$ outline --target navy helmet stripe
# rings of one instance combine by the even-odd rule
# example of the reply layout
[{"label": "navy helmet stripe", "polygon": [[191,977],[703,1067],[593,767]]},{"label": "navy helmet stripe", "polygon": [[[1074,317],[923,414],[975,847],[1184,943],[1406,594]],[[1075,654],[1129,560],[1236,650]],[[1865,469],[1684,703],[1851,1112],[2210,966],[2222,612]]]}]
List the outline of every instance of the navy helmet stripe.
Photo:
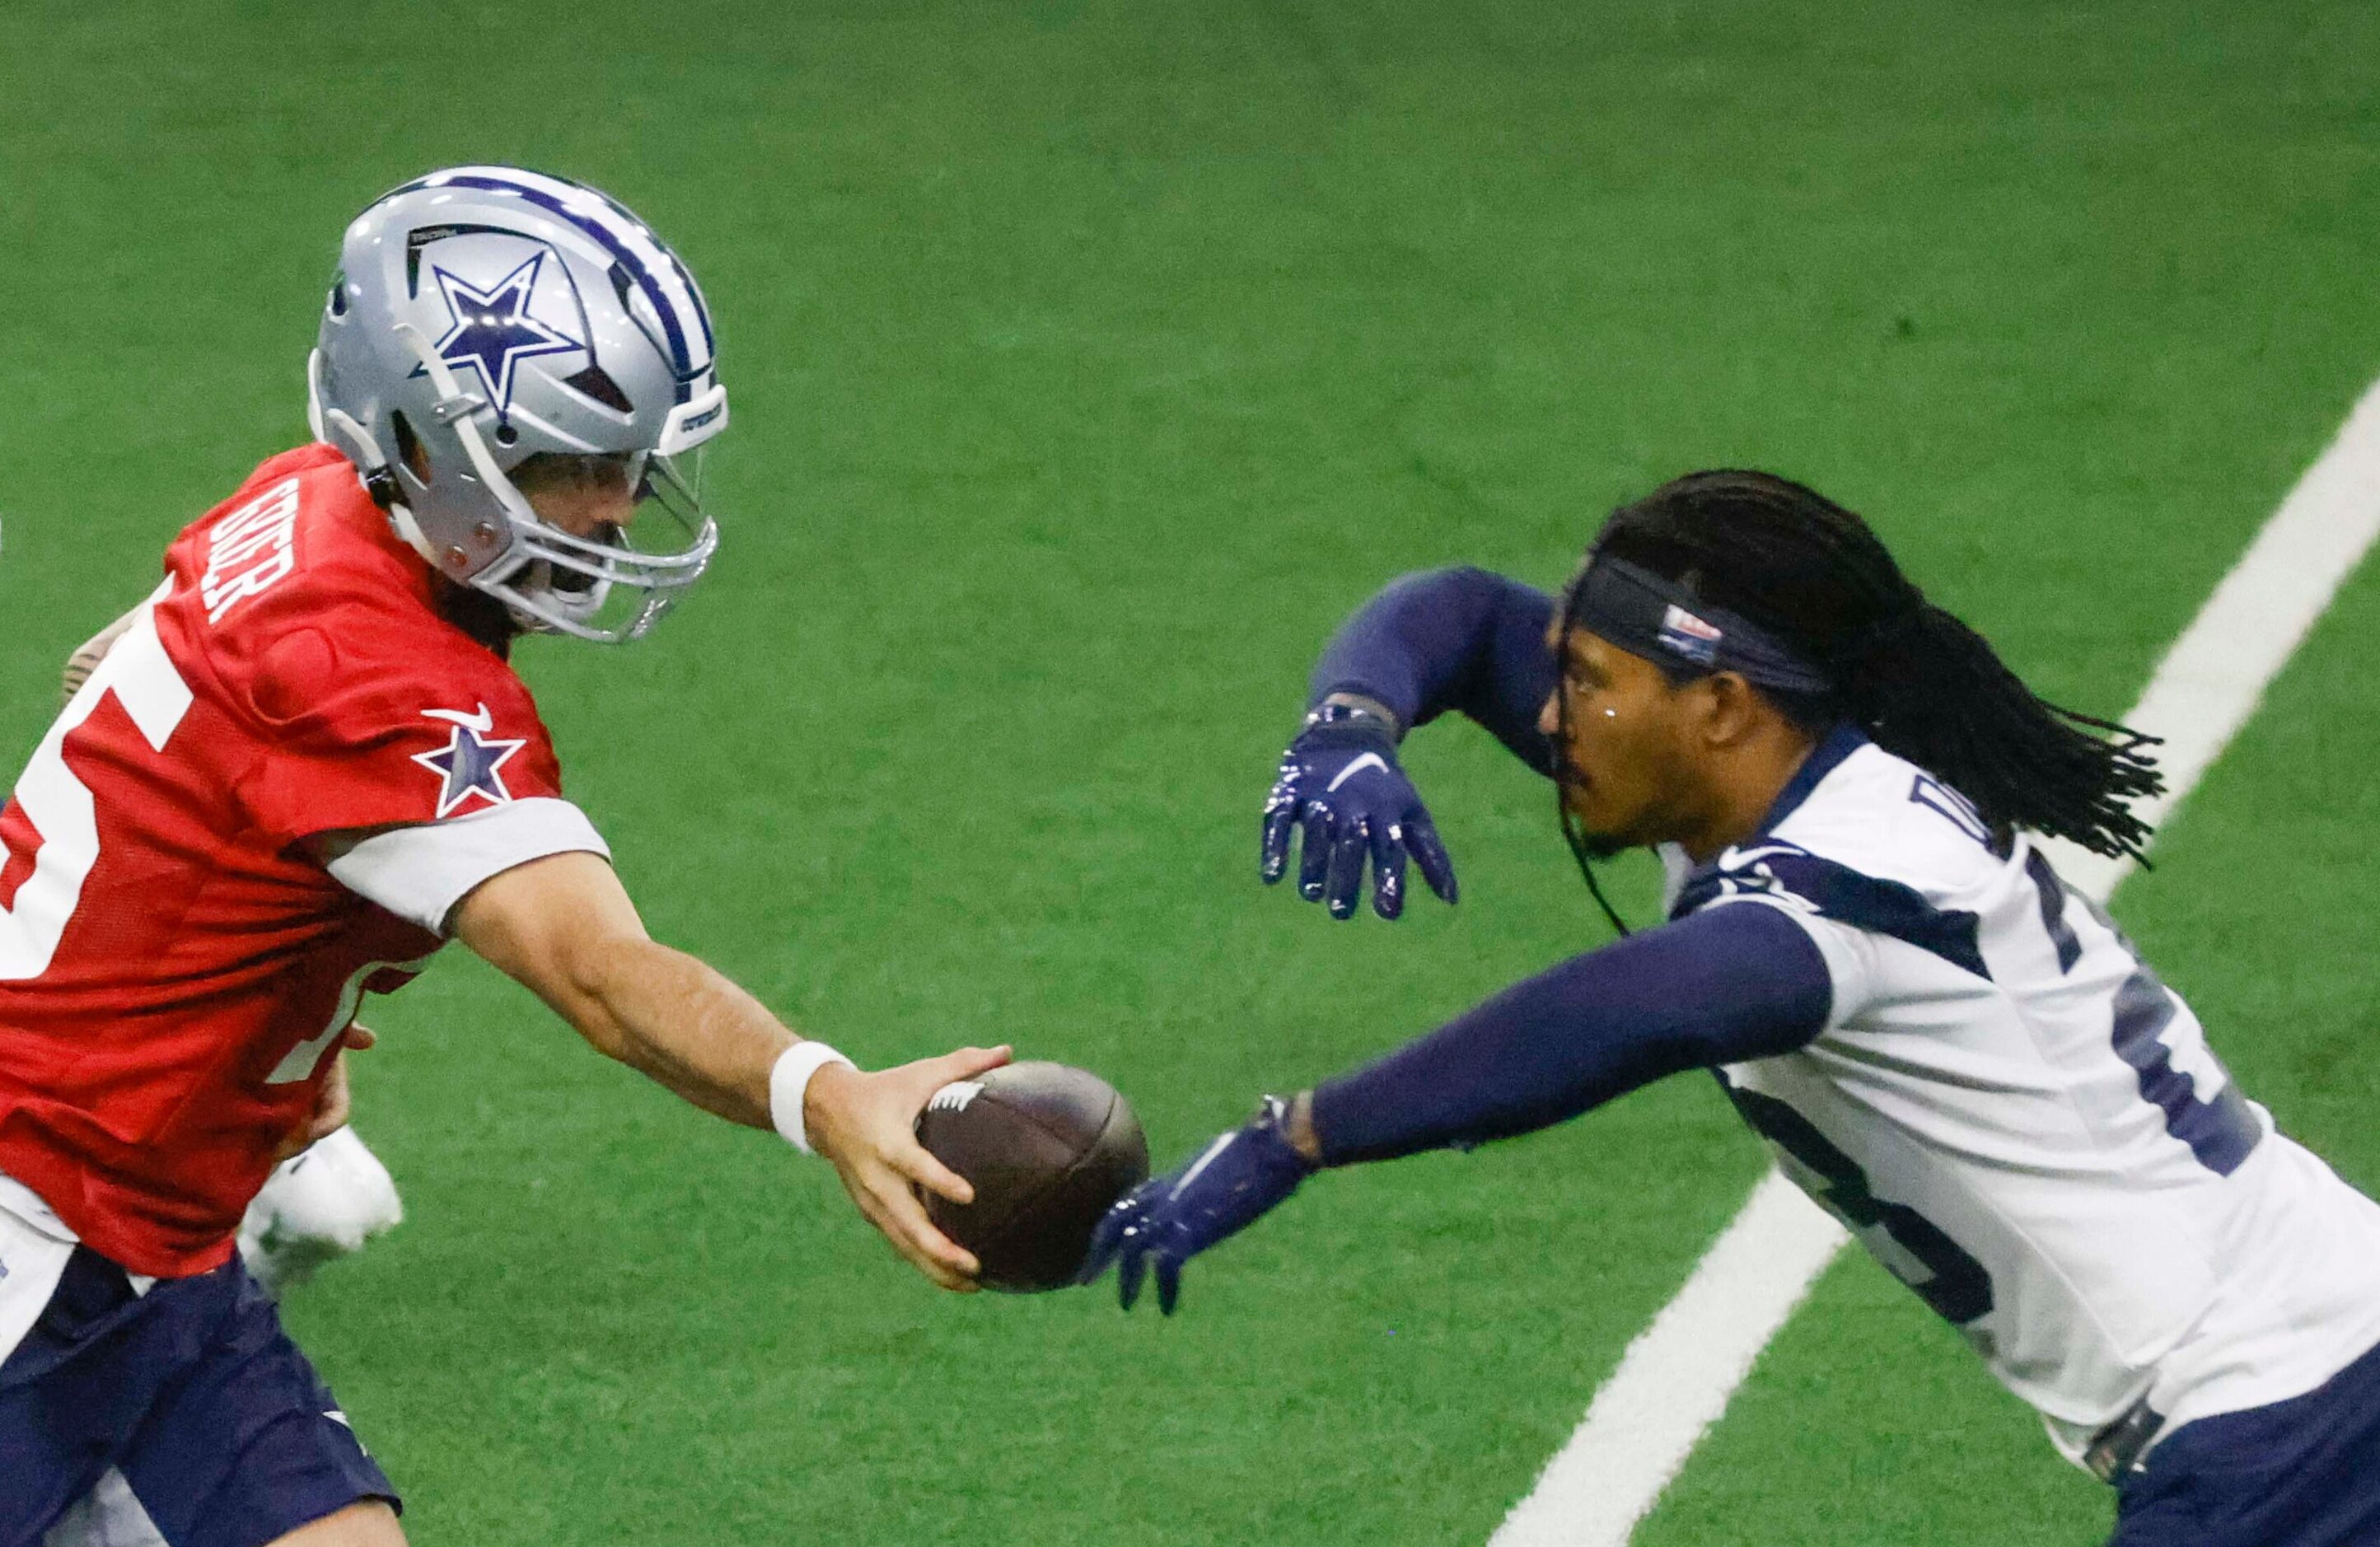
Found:
[{"label": "navy helmet stripe", "polygon": [[[655,237],[652,242],[656,251],[666,259],[684,289],[703,335],[706,358],[715,358],[715,341],[705,301],[690,272],[674,250]],[[600,190],[589,187],[584,190],[597,199],[629,226],[650,235],[643,222],[617,200]]]},{"label": "navy helmet stripe", "polygon": [[[468,175],[425,177],[394,191],[399,194],[431,187],[446,187],[514,194],[560,218],[596,239],[644,290],[664,327],[677,380],[676,402],[689,401],[691,382],[710,367],[695,365],[676,307],[658,277],[631,248],[600,222],[575,212],[554,195],[527,185],[499,178]],[[709,323],[697,299],[693,304],[702,326],[707,355],[712,348]],[[685,270],[657,239],[653,246],[669,258],[682,277]],[[696,295],[690,283],[686,286],[689,296]],[[604,199],[613,210],[620,207]]]},{"label": "navy helmet stripe", "polygon": [[715,357],[715,341],[704,299],[690,273],[674,251],[663,249],[691,300],[695,314],[701,326],[707,356]]},{"label": "navy helmet stripe", "polygon": [[[614,257],[647,293],[665,330],[682,383],[680,397],[684,400],[683,383],[707,368],[696,366],[674,301],[643,258],[601,223],[573,211],[560,199],[532,186],[500,178],[466,175],[438,179],[434,185],[513,193],[561,218],[595,238]],[[583,189],[629,224],[638,224],[622,206],[591,189]],[[668,256],[668,249],[656,240],[655,248]],[[430,178],[415,187],[434,186]]]}]

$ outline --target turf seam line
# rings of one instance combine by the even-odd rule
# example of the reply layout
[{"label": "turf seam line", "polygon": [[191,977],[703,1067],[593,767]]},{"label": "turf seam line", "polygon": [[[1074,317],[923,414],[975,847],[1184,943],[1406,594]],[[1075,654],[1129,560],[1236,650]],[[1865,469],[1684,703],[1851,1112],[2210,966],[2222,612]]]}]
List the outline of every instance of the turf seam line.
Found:
[{"label": "turf seam line", "polygon": [[[1843,1228],[1772,1168],[1706,1254],[1679,1293],[1626,1350],[1573,1434],[1490,1538],[1489,1547],[1623,1547],[1848,1237]],[[2306,471],[2161,660],[2126,723],[2166,739],[2158,752],[2168,792],[2134,808],[2153,825],[2168,820],[2241,726],[2380,534],[2380,381],[2366,389],[2331,444]],[[2059,872],[2084,894],[2105,902],[2135,867],[2131,859],[2110,860],[2054,840],[2045,845]]]}]

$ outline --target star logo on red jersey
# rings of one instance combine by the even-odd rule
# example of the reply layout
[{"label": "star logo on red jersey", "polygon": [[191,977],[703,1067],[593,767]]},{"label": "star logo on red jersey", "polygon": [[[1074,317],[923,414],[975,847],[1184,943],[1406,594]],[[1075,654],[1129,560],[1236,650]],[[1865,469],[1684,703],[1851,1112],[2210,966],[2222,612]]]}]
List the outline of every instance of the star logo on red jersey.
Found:
[{"label": "star logo on red jersey", "polygon": [[434,816],[442,820],[476,794],[492,805],[509,804],[513,798],[499,771],[526,743],[526,740],[493,738],[488,734],[492,729],[492,714],[482,702],[474,715],[443,709],[422,710],[423,717],[450,722],[454,729],[444,748],[416,755],[410,759],[438,774],[443,782]]}]

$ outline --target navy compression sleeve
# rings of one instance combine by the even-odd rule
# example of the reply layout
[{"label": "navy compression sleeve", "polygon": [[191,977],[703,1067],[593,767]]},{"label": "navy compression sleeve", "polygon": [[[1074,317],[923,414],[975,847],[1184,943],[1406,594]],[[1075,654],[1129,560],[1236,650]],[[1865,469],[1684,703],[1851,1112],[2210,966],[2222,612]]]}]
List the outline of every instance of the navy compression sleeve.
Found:
[{"label": "navy compression sleeve", "polygon": [[1549,1127],[1673,1072],[1791,1052],[1815,1039],[1831,1010],[1832,986],[1824,957],[1803,928],[1773,906],[1732,902],[1583,954],[1501,993],[1438,1030],[1352,1073],[1326,1082],[1314,1091],[1312,1115],[1325,1166],[1388,1159],[1435,1148],[1466,1146]]},{"label": "navy compression sleeve", "polygon": [[1544,639],[1554,614],[1554,600],[1541,591],[1475,568],[1459,567],[1410,574],[1396,580],[1349,618],[1326,647],[1311,678],[1309,706],[1334,692],[1361,693],[1388,706],[1408,730],[1450,710],[1462,712],[1491,731],[1505,746],[1541,773],[1550,773],[1548,750],[1536,725],[1539,711],[1555,685],[1555,665]]}]

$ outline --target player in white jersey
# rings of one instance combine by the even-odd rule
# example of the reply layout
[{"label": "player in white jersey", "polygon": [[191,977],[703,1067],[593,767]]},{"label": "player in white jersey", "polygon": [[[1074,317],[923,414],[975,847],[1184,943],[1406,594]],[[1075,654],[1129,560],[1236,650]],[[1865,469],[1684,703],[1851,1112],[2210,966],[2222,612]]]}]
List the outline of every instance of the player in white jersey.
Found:
[{"label": "player in white jersey", "polygon": [[1264,876],[1281,875],[1293,829],[1304,828],[1302,892],[1351,917],[1369,865],[1378,912],[1398,916],[1407,857],[1452,901],[1452,867],[1395,755],[1403,731],[1451,707],[1472,716],[1558,785],[1563,826],[1582,861],[1651,845],[1669,865],[1669,922],[1557,966],[1365,1068],[1282,1101],[1116,1206],[1089,1270],[1119,1258],[1127,1307],[1150,1266],[1170,1311],[1184,1261],[1259,1217],[1318,1167],[1480,1142],[1550,1125],[1670,1072],[1707,1067],[1788,1173],[1973,1346],[1999,1379],[2041,1413],[2061,1452],[2117,1486],[2119,1547],[2301,1547],[2380,1541],[2380,1210],[2248,1102],[2215,1058],[2199,1023],[2101,910],[2065,887],[2032,835],[2057,835],[2104,853],[2136,852],[2147,835],[2125,802],[2157,786],[2140,737],[2041,703],[1963,623],[1925,601],[1860,519],[1803,487],[1760,473],[1682,477],[1613,515],[1560,600],[1475,570],[1444,571],[1395,584],[1342,627],[1316,670],[1309,719],[1288,753],[1265,816]]}]

